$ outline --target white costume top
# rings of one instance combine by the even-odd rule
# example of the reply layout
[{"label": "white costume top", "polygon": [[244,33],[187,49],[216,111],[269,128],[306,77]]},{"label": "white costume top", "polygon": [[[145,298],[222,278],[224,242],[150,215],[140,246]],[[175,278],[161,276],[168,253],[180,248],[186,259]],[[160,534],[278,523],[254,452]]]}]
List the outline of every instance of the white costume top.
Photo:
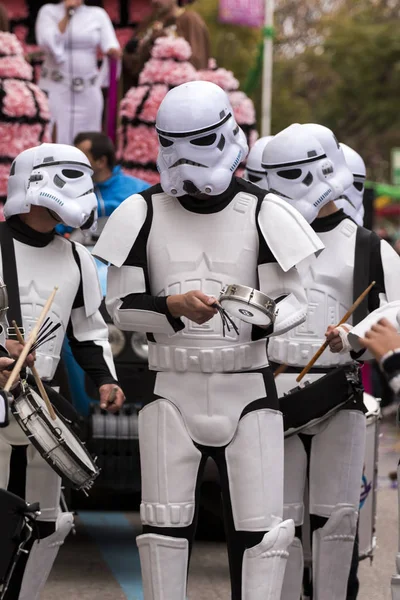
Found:
[{"label": "white costume top", "polygon": [[[243,180],[234,179],[230,187],[220,196],[199,202],[188,196],[176,198],[164,194],[160,185],[129,198],[111,215],[93,253],[111,264],[108,273],[107,307],[117,326],[123,329],[147,332],[149,340],[149,364],[151,369],[162,371],[232,372],[261,368],[268,364],[265,335],[276,334],[304,321],[305,296],[294,264],[322,249],[322,245],[304,220],[299,222],[295,211],[272,195],[270,202],[264,202],[265,192]],[[217,297],[224,285],[238,283],[259,289],[279,302],[279,313],[272,330],[264,330],[238,321],[239,335],[231,330],[224,338],[219,314],[200,326],[186,318],[176,319],[169,314],[166,297],[196,289]],[[282,236],[278,245],[272,228],[278,221],[295,242],[286,246]]]},{"label": "white costume top", "polygon": [[[43,69],[47,69],[49,72],[58,71],[66,77],[80,77],[87,79],[98,74],[97,59],[97,49],[100,48],[104,54],[112,48],[119,48],[119,44],[111,21],[105,10],[99,7],[90,7],[83,4],[77,8],[64,33],[59,32],[58,24],[65,15],[65,7],[64,2],[57,4],[46,4],[40,9],[36,24],[36,35],[38,44],[45,50],[46,54]],[[46,90],[51,82],[48,78],[40,80],[39,85]]]},{"label": "white costume top", "polygon": [[[50,339],[37,349],[36,367],[42,379],[51,380],[54,376],[60,357],[64,336],[67,335],[74,355],[80,365],[98,386],[116,381],[116,375],[110,346],[108,340],[108,329],[99,311],[99,307],[102,299],[96,266],[89,252],[83,247],[53,233],[47,234],[38,233],[27,226],[17,217],[11,217],[2,227],[9,227],[13,237],[18,280],[22,322],[26,338],[34,326],[47,300],[55,286],[59,287],[48,315],[54,325],[61,323],[61,327],[55,331],[55,339]],[[2,277],[2,261],[0,261],[0,276]]]},{"label": "white costume top", "polygon": [[[353,303],[354,263],[357,225],[340,210],[330,216],[316,219],[311,225],[326,246],[320,257],[306,260],[298,268],[308,298],[308,313],[306,322],[277,338],[271,339],[268,350],[270,358],[273,362],[302,367],[306,365],[325,340],[325,335],[328,325],[337,325]],[[368,299],[368,310],[373,311],[384,303],[400,299],[400,259],[396,252],[384,241],[373,235],[373,242],[371,246],[370,275],[369,281],[375,280],[376,284],[370,293]],[[332,367],[351,363],[353,360],[349,352],[335,353],[326,350],[315,364],[315,367]]]}]

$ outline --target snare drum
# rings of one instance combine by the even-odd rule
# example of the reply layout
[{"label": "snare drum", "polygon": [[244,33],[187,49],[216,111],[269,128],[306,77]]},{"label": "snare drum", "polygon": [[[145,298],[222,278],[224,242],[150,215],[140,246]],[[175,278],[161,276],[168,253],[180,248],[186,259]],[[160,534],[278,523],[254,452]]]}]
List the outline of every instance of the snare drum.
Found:
[{"label": "snare drum", "polygon": [[50,417],[45,403],[41,396],[27,384],[21,382],[22,393],[11,405],[11,409],[16,421],[30,441],[44,459],[60,477],[65,477],[69,479],[75,489],[86,491],[91,488],[100,471],[83,444],[58,413],[55,420]]},{"label": "snare drum", "polygon": [[230,315],[250,324],[265,327],[274,322],[276,317],[276,303],[266,295],[255,289],[247,286],[232,284],[225,287],[222,291],[218,300],[221,305]]},{"label": "snare drum", "polygon": [[378,400],[368,394],[364,393],[364,403],[367,409],[366,418],[367,416],[366,446],[364,467],[361,488],[360,506],[359,527],[359,554],[360,560],[373,557],[376,544],[377,481],[378,465],[379,425],[381,414],[380,405]]}]

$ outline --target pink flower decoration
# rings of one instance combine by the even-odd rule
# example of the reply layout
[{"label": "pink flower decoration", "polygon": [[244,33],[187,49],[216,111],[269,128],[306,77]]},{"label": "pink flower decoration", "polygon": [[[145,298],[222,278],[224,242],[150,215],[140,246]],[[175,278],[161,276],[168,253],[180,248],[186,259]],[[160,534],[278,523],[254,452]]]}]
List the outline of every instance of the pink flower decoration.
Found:
[{"label": "pink flower decoration", "polygon": [[33,125],[28,124],[8,123],[0,122],[0,156],[14,158],[21,152],[29,148],[39,145],[40,141],[40,135],[42,131],[42,125],[38,123]]},{"label": "pink flower decoration", "polygon": [[115,23],[119,23],[120,21],[120,11],[119,0],[105,0],[107,1],[103,3],[104,7],[108,14],[111,20]]},{"label": "pink flower decoration", "polygon": [[1,30],[0,35],[0,55],[13,56],[23,56],[23,49],[20,43],[15,35],[11,33],[7,32],[2,32]]},{"label": "pink flower decoration", "polygon": [[[16,78],[23,79],[28,81],[32,81],[32,67],[26,62],[22,56],[9,56],[1,57],[0,55],[0,78]],[[1,46],[1,39],[0,44]]]},{"label": "pink flower decoration", "polygon": [[168,91],[168,87],[163,84],[155,84],[151,89],[150,93],[144,104],[143,108],[139,116],[141,120],[151,123],[155,124],[157,112],[162,101],[166,95]]},{"label": "pink flower decoration", "polygon": [[39,109],[39,114],[42,119],[46,120],[50,120],[50,112],[49,107],[48,98],[45,92],[41,90],[38,86],[32,83],[27,83],[28,87],[31,89],[35,96]]},{"label": "pink flower decoration", "polygon": [[150,162],[156,162],[159,148],[158,137],[155,128],[150,128],[144,125],[140,125],[135,127],[128,127],[126,132],[127,144],[123,150],[123,157],[124,161],[130,161],[137,162],[141,164],[146,164]]},{"label": "pink flower decoration", "polygon": [[16,117],[23,117],[21,116],[34,117],[36,114],[36,107],[34,97],[31,89],[30,89],[25,81],[20,81],[12,79],[4,80],[3,84],[3,88],[6,93],[3,99],[3,110],[6,115]]},{"label": "pink flower decoration", "polygon": [[234,115],[236,120],[239,125],[254,125],[256,118],[255,110],[254,105],[251,99],[247,97],[245,93],[240,91],[236,91],[229,94],[229,98],[234,111]]},{"label": "pink flower decoration", "polygon": [[170,58],[182,61],[186,61],[191,57],[192,53],[191,47],[187,40],[181,37],[165,36],[156,39],[153,47],[151,53],[152,58],[159,59],[166,59]]},{"label": "pink flower decoration", "polygon": [[139,80],[139,84],[154,83],[164,83],[172,86],[176,86],[187,82],[197,80],[198,78],[197,72],[193,65],[187,62],[179,63],[171,59],[150,59],[144,67],[140,75]]},{"label": "pink flower decoration", "polygon": [[130,119],[134,119],[137,115],[137,110],[139,106],[142,102],[145,95],[149,91],[149,86],[141,86],[129,89],[127,93],[121,101],[120,104],[120,116],[125,117]]},{"label": "pink flower decoration", "polygon": [[124,167],[123,170],[126,174],[133,176],[148,182],[152,185],[156,185],[160,182],[160,178],[158,172],[159,171],[153,171],[149,169],[143,169],[137,168],[129,169]]},{"label": "pink flower decoration", "polygon": [[226,91],[231,91],[239,89],[239,82],[234,76],[232,72],[227,70],[223,68],[215,68],[217,69],[200,70],[198,73],[200,80],[207,81],[214,83],[219,86]]},{"label": "pink flower decoration", "polygon": [[[6,197],[7,195],[7,185],[11,164],[11,160],[8,164],[0,163],[0,197]],[[2,206],[1,204],[1,216],[3,215]],[[4,218],[0,218],[0,222],[4,220]]]}]

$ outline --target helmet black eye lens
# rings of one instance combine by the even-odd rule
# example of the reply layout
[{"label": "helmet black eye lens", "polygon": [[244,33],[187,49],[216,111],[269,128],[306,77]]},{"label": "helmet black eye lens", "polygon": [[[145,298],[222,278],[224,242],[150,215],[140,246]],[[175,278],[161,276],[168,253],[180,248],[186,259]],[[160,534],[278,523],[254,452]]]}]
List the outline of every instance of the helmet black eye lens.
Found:
[{"label": "helmet black eye lens", "polygon": [[164,147],[168,147],[172,146],[174,142],[162,136],[159,136],[159,140],[161,145]]},{"label": "helmet black eye lens", "polygon": [[278,176],[284,178],[284,179],[293,180],[298,179],[302,174],[302,170],[300,169],[288,169],[290,170],[278,171],[277,174]]},{"label": "helmet black eye lens", "polygon": [[62,174],[66,177],[70,179],[76,179],[81,177],[85,174],[83,172],[75,169],[63,169],[62,172]]},{"label": "helmet black eye lens", "polygon": [[250,182],[255,183],[256,183],[262,180],[262,178],[261,176],[257,176],[252,174],[248,174],[248,178]]},{"label": "helmet black eye lens", "polygon": [[360,192],[362,192],[364,189],[364,184],[361,182],[354,182],[353,184],[356,189]]},{"label": "helmet black eye lens", "polygon": [[198,138],[190,141],[191,144],[197,146],[203,147],[207,146],[211,146],[216,141],[217,137],[216,133]]}]

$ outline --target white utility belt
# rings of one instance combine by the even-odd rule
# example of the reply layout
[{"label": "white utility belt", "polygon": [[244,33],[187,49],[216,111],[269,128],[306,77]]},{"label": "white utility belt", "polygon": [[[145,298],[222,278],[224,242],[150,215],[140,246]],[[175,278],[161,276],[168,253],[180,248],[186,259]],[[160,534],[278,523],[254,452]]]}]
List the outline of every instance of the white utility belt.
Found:
[{"label": "white utility belt", "polygon": [[68,86],[72,91],[76,92],[80,92],[87,88],[95,85],[99,76],[95,75],[89,78],[77,77],[72,77],[59,71],[55,69],[51,70],[43,66],[41,73],[41,78],[48,79],[57,83],[62,83]]},{"label": "white utility belt", "polygon": [[163,371],[217,373],[244,371],[258,369],[268,366],[268,360],[266,348],[266,339],[244,344],[216,347],[181,347],[165,345],[152,342],[149,343],[149,370]]}]

